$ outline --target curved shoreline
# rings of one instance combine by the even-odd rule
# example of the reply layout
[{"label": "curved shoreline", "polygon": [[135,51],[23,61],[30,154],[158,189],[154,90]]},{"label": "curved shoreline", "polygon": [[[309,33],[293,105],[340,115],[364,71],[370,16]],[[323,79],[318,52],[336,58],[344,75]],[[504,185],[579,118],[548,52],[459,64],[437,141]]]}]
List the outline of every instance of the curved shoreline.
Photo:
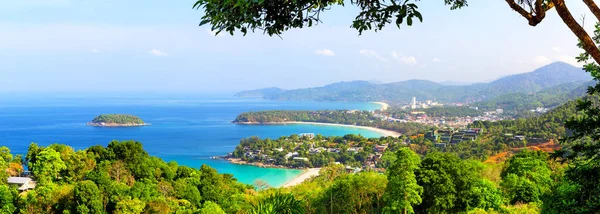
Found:
[{"label": "curved shoreline", "polygon": [[279,187],[285,188],[294,186],[300,184],[311,177],[318,176],[321,168],[311,168],[306,170],[297,176],[290,180],[286,182],[282,185]]},{"label": "curved shoreline", "polygon": [[392,137],[397,137],[401,136],[401,134],[397,132],[389,130],[372,127],[364,126],[353,125],[341,124],[328,123],[312,122],[303,122],[294,121],[290,122],[270,122],[266,123],[250,122],[236,122],[236,124],[245,125],[276,125],[297,124],[316,125],[331,126],[348,127],[353,128],[364,129],[378,133],[385,137],[391,136]]}]

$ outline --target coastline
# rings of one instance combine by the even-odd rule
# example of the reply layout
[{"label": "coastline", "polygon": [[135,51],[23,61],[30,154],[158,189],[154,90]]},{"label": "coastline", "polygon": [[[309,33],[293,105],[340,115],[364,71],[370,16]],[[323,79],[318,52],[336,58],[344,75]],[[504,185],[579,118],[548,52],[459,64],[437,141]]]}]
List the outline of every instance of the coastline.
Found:
[{"label": "coastline", "polygon": [[109,123],[99,123],[90,122],[86,123],[87,126],[100,127],[133,127],[144,126],[148,126],[152,125],[150,123],[136,124],[127,124]]},{"label": "coastline", "polygon": [[[282,188],[291,187],[297,185],[314,176],[318,176],[321,168],[310,168],[308,169],[304,169],[301,173],[294,177],[288,180],[278,187],[284,187]],[[253,166],[257,167],[266,168],[274,168],[292,170],[300,170],[283,166],[269,164],[259,163],[250,163],[242,160],[238,158],[225,158],[221,157],[220,159],[226,160],[227,161],[232,164],[245,165]],[[215,158],[217,157],[212,157]]]},{"label": "coastline", "polygon": [[353,128],[364,129],[378,133],[385,137],[391,136],[392,137],[397,137],[401,136],[401,134],[397,132],[389,130],[372,127],[364,126],[353,125],[341,124],[328,123],[312,122],[302,122],[294,121],[292,122],[270,122],[266,123],[250,122],[238,122],[235,124],[246,125],[277,125],[296,124],[317,125],[329,126],[333,126],[348,127]]},{"label": "coastline", "polygon": [[283,184],[281,187],[285,188],[294,186],[300,184],[311,177],[318,176],[321,168],[311,168],[304,171],[304,172],[292,179]]},{"label": "coastline", "polygon": [[381,105],[381,106],[380,110],[382,111],[386,111],[389,107],[390,105],[386,103],[382,102],[370,102],[376,104]]},{"label": "coastline", "polygon": [[[227,157],[222,157],[216,156],[212,158],[215,159],[220,159],[228,161],[229,163],[242,165],[246,165],[259,167],[264,168],[274,168],[289,169],[293,169],[295,168],[292,168],[284,166],[269,164],[267,164],[259,162],[255,162],[249,163],[251,162],[244,161],[239,158]],[[294,170],[302,170],[300,169],[296,169]]]}]

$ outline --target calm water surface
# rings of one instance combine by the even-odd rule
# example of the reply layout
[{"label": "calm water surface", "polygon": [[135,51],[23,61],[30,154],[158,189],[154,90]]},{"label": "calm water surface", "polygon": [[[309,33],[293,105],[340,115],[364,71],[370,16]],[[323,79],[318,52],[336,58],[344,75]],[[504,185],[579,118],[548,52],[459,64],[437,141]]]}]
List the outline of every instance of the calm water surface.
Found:
[{"label": "calm water surface", "polygon": [[[205,163],[223,173],[230,173],[242,182],[251,184],[257,179],[263,180],[276,187],[299,174],[300,170],[275,169],[231,164],[225,161],[211,160],[212,156],[223,155],[234,150],[240,139],[252,136],[275,138],[282,136],[306,132],[332,136],[352,133],[370,137],[379,137],[380,134],[368,130],[343,127],[306,125],[302,124],[254,126],[232,124],[231,121],[241,112],[278,109],[293,110],[350,109],[374,110],[380,107],[376,104],[366,103],[347,103],[296,101],[271,101],[251,99],[237,99],[222,95],[85,95],[7,95],[0,97],[0,145],[8,146],[15,154],[25,154],[31,141],[43,145],[55,143],[67,144],[77,149],[84,149],[93,145],[106,145],[112,140],[134,140],[142,142],[149,154],[184,165],[197,168]],[[152,125],[143,127],[129,127],[115,128],[89,127],[84,124],[99,114],[118,113],[137,115]]]}]

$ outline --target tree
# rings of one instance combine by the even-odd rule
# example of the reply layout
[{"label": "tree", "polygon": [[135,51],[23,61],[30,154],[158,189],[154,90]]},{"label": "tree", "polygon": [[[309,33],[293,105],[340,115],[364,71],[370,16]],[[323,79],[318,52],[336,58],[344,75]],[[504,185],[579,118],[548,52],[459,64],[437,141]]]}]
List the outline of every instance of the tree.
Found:
[{"label": "tree", "polygon": [[[260,1],[232,1],[210,0],[198,0],[192,7],[198,9],[203,9],[205,14],[201,19],[200,25],[210,24],[216,32],[226,31],[233,35],[234,31],[239,30],[245,35],[249,30],[254,32],[257,28],[269,35],[279,35],[285,31],[295,28],[310,27],[314,24],[321,22],[320,13],[326,11],[332,6],[339,5],[343,6],[345,2],[341,0],[308,0],[290,1],[282,0]],[[393,22],[399,28],[404,22],[410,27],[415,18],[422,22],[422,16],[416,4],[411,1],[393,0],[389,1],[377,0],[353,0],[349,2],[361,9],[351,26],[361,33],[366,30],[381,30],[384,26]],[[452,9],[457,9],[467,5],[467,0],[443,0]]]},{"label": "tree", "polygon": [[138,199],[135,199],[131,200],[123,200],[117,203],[116,208],[114,212],[116,214],[138,214],[142,213],[145,207],[145,203],[142,201]]},{"label": "tree", "polygon": [[325,210],[319,212],[336,213],[380,213],[383,203],[383,197],[387,183],[385,176],[372,172],[361,172],[363,173],[351,174],[345,174],[336,178],[333,182],[325,191],[322,195],[321,202]]},{"label": "tree", "polygon": [[100,191],[97,186],[93,181],[82,181],[77,183],[74,190],[74,201],[77,206],[75,207],[76,213],[93,214],[99,214],[103,213],[102,200],[100,195]]},{"label": "tree", "polygon": [[537,202],[541,200],[541,196],[550,191],[550,187],[553,182],[551,176],[552,172],[547,161],[548,156],[545,152],[537,151],[522,150],[506,161],[506,165],[501,174],[502,180],[501,185],[507,194],[508,198],[512,204],[519,202],[525,203],[532,202]]},{"label": "tree", "polygon": [[215,203],[211,201],[206,201],[202,209],[200,210],[200,214],[225,214],[225,213],[218,204]]},{"label": "tree", "polygon": [[301,201],[295,199],[294,195],[287,193],[283,193],[277,192],[261,201],[251,209],[248,213],[253,214],[300,214],[304,213],[304,208]]},{"label": "tree", "polygon": [[55,149],[49,148],[45,148],[37,155],[36,160],[33,165],[33,169],[32,173],[36,178],[39,184],[43,184],[42,185],[50,183],[55,179],[57,179],[60,171],[66,169],[66,165],[62,160],[59,153],[54,150]]},{"label": "tree", "polygon": [[480,179],[477,174],[479,170],[473,165],[460,159],[454,155],[446,153],[436,153],[430,153],[422,160],[420,168],[416,172],[418,185],[423,186],[422,203],[416,207],[415,211],[419,213],[455,213],[464,212],[471,208],[475,207],[470,196],[477,194],[473,192],[475,186]]},{"label": "tree", "polygon": [[411,150],[407,148],[402,148],[396,152],[396,159],[392,165],[387,171],[388,184],[384,196],[386,203],[386,207],[384,208],[384,212],[389,213],[396,213],[400,211],[405,214],[414,212],[412,206],[421,203],[422,200],[420,196],[423,190],[423,187],[419,186],[416,179],[415,172],[419,168],[420,160],[419,156]]},{"label": "tree", "polygon": [[13,188],[8,187],[10,186],[4,185],[0,185],[0,213],[12,213],[16,210],[15,203],[15,199],[17,196],[17,191]]},{"label": "tree", "polygon": [[254,186],[255,186],[257,190],[263,190],[271,188],[271,187],[267,182],[260,179],[258,179],[254,181]]}]

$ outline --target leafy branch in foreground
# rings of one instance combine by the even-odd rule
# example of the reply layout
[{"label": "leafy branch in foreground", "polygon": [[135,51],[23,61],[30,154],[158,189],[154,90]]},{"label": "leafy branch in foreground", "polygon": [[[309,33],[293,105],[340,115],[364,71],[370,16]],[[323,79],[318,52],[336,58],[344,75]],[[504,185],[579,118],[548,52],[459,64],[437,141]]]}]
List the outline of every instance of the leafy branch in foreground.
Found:
[{"label": "leafy branch in foreground", "polygon": [[[285,0],[199,0],[193,5],[193,9],[204,10],[204,15],[201,19],[200,26],[207,24],[212,26],[211,30],[216,31],[216,35],[224,30],[232,35],[237,29],[245,35],[249,30],[253,32],[257,29],[262,31],[270,36],[279,35],[288,30],[295,28],[311,27],[321,22],[320,14],[336,5],[344,6],[344,0],[297,0],[293,1]],[[381,30],[385,25],[393,23],[399,28],[404,23],[411,27],[415,18],[422,22],[423,19],[415,0],[351,0],[351,4],[357,6],[361,11],[350,26],[361,33],[368,30]],[[467,0],[443,0],[452,10],[467,6]]]}]

